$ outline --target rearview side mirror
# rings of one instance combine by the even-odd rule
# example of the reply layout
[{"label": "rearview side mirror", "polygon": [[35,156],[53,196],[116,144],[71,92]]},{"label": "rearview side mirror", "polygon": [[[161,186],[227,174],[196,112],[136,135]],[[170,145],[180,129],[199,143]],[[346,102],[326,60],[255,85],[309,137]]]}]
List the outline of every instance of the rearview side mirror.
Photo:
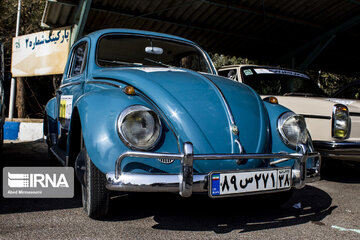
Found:
[{"label": "rearview side mirror", "polygon": [[159,47],[154,47],[150,46],[145,48],[145,52],[149,54],[161,55],[163,53],[163,49]]}]

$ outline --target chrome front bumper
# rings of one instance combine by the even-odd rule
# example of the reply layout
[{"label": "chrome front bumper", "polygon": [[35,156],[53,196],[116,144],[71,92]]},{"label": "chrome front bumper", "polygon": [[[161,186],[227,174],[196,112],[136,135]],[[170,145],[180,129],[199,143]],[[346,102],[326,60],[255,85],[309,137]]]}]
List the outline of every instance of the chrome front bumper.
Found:
[{"label": "chrome front bumper", "polygon": [[317,141],[313,141],[314,148],[321,153],[321,156],[329,158],[337,158],[335,159],[354,161],[360,162],[360,142],[349,142],[345,141],[341,142],[337,142]]},{"label": "chrome front bumper", "polygon": [[[193,145],[187,141],[183,147],[183,154],[158,153],[142,152],[127,152],[121,155],[116,162],[115,171],[106,174],[107,183],[106,188],[110,190],[130,192],[171,192],[178,193],[184,197],[189,197],[194,193],[204,193],[208,192],[208,178],[209,174],[193,174],[193,160],[202,160],[241,159],[278,159],[270,163],[270,166],[274,166],[279,163],[287,161],[294,158],[296,161],[292,170],[292,188],[302,188],[306,182],[320,179],[320,171],[318,166],[312,169],[306,169],[306,160],[309,158],[318,158],[320,162],[320,153],[308,153],[305,147],[303,147],[302,153],[294,153],[290,154],[286,153],[264,154],[198,154],[194,155],[193,150]],[[161,158],[164,159],[175,159],[181,161],[182,169],[181,173],[177,174],[147,174],[125,173],[121,173],[121,162],[128,157],[148,158],[155,159]],[[311,175],[307,175],[307,170],[311,173]]]}]

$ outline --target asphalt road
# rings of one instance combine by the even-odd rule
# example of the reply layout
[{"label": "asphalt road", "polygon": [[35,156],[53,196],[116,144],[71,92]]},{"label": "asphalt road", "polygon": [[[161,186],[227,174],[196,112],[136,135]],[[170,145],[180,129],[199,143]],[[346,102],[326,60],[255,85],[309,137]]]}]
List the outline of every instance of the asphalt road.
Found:
[{"label": "asphalt road", "polygon": [[[83,212],[80,197],[76,196],[72,199],[0,199],[0,239],[277,239],[360,239],[360,165],[350,165],[336,164],[329,168],[323,180],[309,185],[303,189],[296,191],[290,201],[278,209],[274,207],[256,197],[216,199],[210,199],[206,196],[195,196],[188,199],[184,199],[172,194],[137,194],[114,197],[111,201],[111,212],[109,217],[101,221],[89,219]],[[6,142],[3,147],[3,151],[0,157],[2,166],[53,166],[58,164],[47,160],[47,147],[43,142],[12,143]]]}]

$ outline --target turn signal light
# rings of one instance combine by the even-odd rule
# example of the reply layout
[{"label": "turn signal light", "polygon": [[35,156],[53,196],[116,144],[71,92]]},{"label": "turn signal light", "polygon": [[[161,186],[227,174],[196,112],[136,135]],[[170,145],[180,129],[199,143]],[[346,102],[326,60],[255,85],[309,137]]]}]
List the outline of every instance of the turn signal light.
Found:
[{"label": "turn signal light", "polygon": [[124,91],[125,94],[130,95],[135,95],[136,94],[135,89],[134,87],[130,86],[126,86],[123,91]]},{"label": "turn signal light", "polygon": [[278,104],[278,99],[277,98],[272,96],[273,97],[267,97],[263,99],[264,101],[274,104]]}]

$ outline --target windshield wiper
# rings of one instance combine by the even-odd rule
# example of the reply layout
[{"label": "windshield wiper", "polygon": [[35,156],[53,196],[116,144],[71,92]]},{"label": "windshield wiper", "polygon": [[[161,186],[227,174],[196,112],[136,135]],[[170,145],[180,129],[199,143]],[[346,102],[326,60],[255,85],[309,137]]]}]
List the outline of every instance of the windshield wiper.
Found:
[{"label": "windshield wiper", "polygon": [[161,66],[170,67],[174,67],[174,66],[163,63],[159,61],[153,60],[148,58],[144,58],[144,60],[154,63],[155,63]]},{"label": "windshield wiper", "polygon": [[130,66],[141,66],[144,64],[138,63],[133,63],[120,61],[114,60],[112,60],[98,59],[99,62],[103,62],[113,64],[119,65]]}]

